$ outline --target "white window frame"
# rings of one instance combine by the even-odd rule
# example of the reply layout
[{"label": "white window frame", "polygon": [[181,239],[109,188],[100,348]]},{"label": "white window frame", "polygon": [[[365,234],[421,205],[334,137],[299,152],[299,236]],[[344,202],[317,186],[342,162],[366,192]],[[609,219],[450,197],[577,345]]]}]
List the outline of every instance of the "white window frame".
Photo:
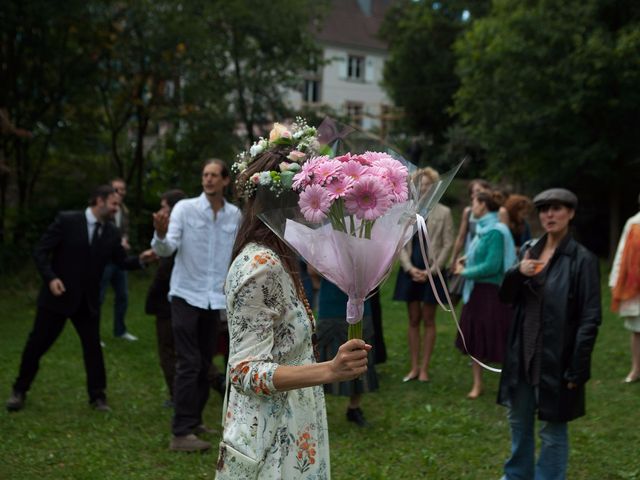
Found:
[{"label": "white window frame", "polygon": [[352,54],[347,55],[346,70],[346,78],[351,81],[365,82],[366,77],[366,58],[364,55]]}]

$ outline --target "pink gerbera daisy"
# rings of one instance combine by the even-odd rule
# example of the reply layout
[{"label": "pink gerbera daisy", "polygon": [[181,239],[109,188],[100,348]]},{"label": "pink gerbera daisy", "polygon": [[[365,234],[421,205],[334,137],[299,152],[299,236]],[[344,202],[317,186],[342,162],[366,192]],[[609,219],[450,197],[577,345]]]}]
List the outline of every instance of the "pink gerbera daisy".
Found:
[{"label": "pink gerbera daisy", "polygon": [[408,171],[407,167],[397,160],[387,154],[375,152],[366,152],[370,159],[376,157],[373,161],[373,166],[370,171],[376,175],[384,178],[391,186],[395,202],[403,202],[407,200],[408,196],[408,187],[407,183]]},{"label": "pink gerbera daisy", "polygon": [[314,166],[319,159],[321,160],[329,157],[315,157],[306,162],[302,164],[301,170],[293,177],[293,181],[292,188],[297,191],[306,188],[311,182],[311,178],[314,170]]},{"label": "pink gerbera daisy", "polygon": [[317,223],[325,219],[332,203],[328,191],[319,185],[315,184],[309,186],[300,194],[299,203],[300,208],[306,220],[310,222]]},{"label": "pink gerbera daisy", "polygon": [[352,160],[342,164],[341,171],[343,175],[357,181],[367,172],[367,168],[356,161]]},{"label": "pink gerbera daisy", "polygon": [[371,167],[369,172],[377,177],[382,181],[389,185],[390,190],[393,196],[393,201],[398,203],[406,201],[408,197],[408,186],[407,181],[408,171],[406,167],[399,162],[393,160],[389,162],[383,160]]},{"label": "pink gerbera daisy", "polygon": [[391,185],[393,194],[395,198],[395,202],[400,203],[405,202],[408,198],[408,186],[406,177],[397,176],[397,175],[388,176],[388,180]]},{"label": "pink gerbera daisy", "polygon": [[378,165],[381,161],[390,160],[394,161],[392,157],[388,154],[383,152],[376,152],[368,151],[361,155],[362,159],[363,158],[372,165]]},{"label": "pink gerbera daisy", "polygon": [[380,182],[379,178],[372,175],[366,175],[358,181],[354,183],[353,187],[345,197],[345,206],[348,212],[355,215],[358,219],[374,220],[383,215],[391,205],[393,197],[387,182]]},{"label": "pink gerbera daisy", "polygon": [[375,176],[379,178],[387,179],[389,175],[389,171],[386,167],[374,165],[368,169],[368,173]]},{"label": "pink gerbera daisy", "polygon": [[347,153],[341,156],[335,157],[335,160],[339,161],[342,163],[348,162],[350,161],[352,157],[350,152]]},{"label": "pink gerbera daisy", "polygon": [[350,158],[355,161],[356,161],[362,165],[367,166],[368,166],[372,165],[372,161],[368,158],[363,155],[354,155]]},{"label": "pink gerbera daisy", "polygon": [[392,187],[396,202],[405,202],[408,198],[408,171],[406,167],[398,162],[394,162],[397,163],[396,168],[387,168],[387,179]]},{"label": "pink gerbera daisy", "polygon": [[353,184],[353,180],[349,177],[339,177],[341,178],[336,178],[330,183],[326,185],[326,188],[329,193],[329,195],[332,200],[339,198],[344,197],[349,190]]},{"label": "pink gerbera daisy", "polygon": [[328,160],[317,163],[313,171],[313,184],[319,184],[323,185],[326,183],[330,182],[333,177],[338,174],[340,170],[341,162],[334,160]]}]

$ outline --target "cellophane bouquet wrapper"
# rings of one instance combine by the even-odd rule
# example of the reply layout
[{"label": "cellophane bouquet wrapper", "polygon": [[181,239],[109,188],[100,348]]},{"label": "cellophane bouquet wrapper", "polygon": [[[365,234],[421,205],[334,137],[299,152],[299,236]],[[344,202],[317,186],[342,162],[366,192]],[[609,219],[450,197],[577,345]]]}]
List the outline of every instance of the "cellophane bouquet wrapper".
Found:
[{"label": "cellophane bouquet wrapper", "polygon": [[420,187],[412,182],[412,174],[417,168],[392,149],[382,144],[374,137],[328,118],[318,128],[318,139],[331,154],[310,159],[293,179],[293,191],[276,197],[266,189],[258,192],[259,200],[264,207],[259,216],[263,222],[323,277],[338,286],[348,297],[345,319],[349,324],[349,338],[362,338],[362,322],[365,300],[386,278],[401,250],[416,232],[416,214],[426,218],[429,212],[439,200],[460,166],[447,173],[425,193],[420,194]]}]

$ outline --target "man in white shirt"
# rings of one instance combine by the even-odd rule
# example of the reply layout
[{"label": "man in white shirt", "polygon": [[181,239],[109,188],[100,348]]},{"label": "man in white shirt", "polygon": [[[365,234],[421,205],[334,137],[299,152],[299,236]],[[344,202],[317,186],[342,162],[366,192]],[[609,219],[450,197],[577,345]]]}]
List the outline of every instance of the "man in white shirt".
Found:
[{"label": "man in white shirt", "polygon": [[207,376],[216,342],[221,308],[225,309],[224,285],[237,229],[241,218],[240,210],[225,200],[223,194],[231,179],[226,165],[222,160],[212,159],[205,162],[202,173],[203,192],[199,197],[182,200],[175,205],[169,219],[165,213],[154,214],[155,233],[151,244],[154,251],[160,256],[169,256],[177,251],[171,277],[169,294],[172,311],[172,322],[177,360],[174,391],[174,415],[172,425],[173,437],[170,444],[170,450],[184,451],[207,450],[211,444],[200,439],[195,434],[209,432],[202,422],[202,413],[209,394],[209,382]]}]

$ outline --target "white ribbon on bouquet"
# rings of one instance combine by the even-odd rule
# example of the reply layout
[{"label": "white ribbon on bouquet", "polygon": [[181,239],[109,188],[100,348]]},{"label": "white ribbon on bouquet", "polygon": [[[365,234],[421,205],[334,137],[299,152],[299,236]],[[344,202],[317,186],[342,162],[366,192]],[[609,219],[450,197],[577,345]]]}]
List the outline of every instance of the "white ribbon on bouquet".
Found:
[{"label": "white ribbon on bouquet", "polygon": [[419,241],[421,252],[425,265],[429,282],[439,305],[447,312],[451,313],[456,325],[457,330],[461,336],[462,342],[466,352],[474,361],[487,370],[497,373],[502,373],[500,369],[487,365],[476,358],[468,351],[464,335],[460,327],[458,319],[442,274],[436,262],[434,262],[435,269],[444,291],[448,307],[448,309],[439,297],[438,290],[435,285],[427,252],[431,251],[430,241],[425,220],[420,214],[416,214],[417,233]]}]

